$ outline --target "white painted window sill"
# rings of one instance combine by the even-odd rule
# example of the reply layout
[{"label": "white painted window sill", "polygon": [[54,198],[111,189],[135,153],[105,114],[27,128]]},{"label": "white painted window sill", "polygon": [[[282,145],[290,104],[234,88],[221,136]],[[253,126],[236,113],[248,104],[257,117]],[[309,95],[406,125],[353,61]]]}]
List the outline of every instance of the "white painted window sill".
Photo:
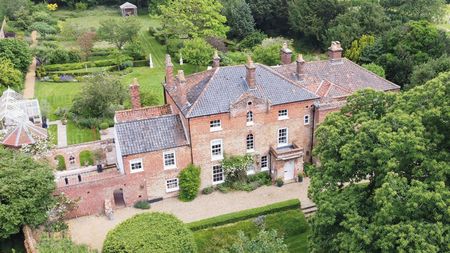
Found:
[{"label": "white painted window sill", "polygon": [[213,182],[212,185],[216,185],[221,184],[225,182],[225,180],[223,180],[221,181]]},{"label": "white painted window sill", "polygon": [[247,121],[246,126],[253,126],[255,124],[252,122],[248,122]]},{"label": "white painted window sill", "polygon": [[175,166],[168,166],[166,167],[165,165],[164,170],[175,170],[178,168]]},{"label": "white painted window sill", "polygon": [[213,127],[215,128],[210,128],[210,132],[213,132],[222,131],[222,128],[220,127]]},{"label": "white painted window sill", "polygon": [[140,169],[138,170],[130,170],[130,173],[137,173],[145,171],[143,170],[145,169]]},{"label": "white painted window sill", "polygon": [[179,191],[179,186],[178,188],[168,189],[166,189],[167,194],[168,193],[172,192]]},{"label": "white painted window sill", "polygon": [[278,120],[287,120],[290,118],[287,116],[282,116],[278,117]]},{"label": "white painted window sill", "polygon": [[263,167],[265,168],[261,168],[261,170],[262,172],[267,171],[269,171],[269,168],[267,167]]},{"label": "white painted window sill", "polygon": [[246,150],[246,153],[253,153],[256,151],[253,149],[248,149],[250,150]]},{"label": "white painted window sill", "polygon": [[211,161],[214,161],[223,160],[223,156],[218,156],[217,157],[213,157],[212,156]]}]

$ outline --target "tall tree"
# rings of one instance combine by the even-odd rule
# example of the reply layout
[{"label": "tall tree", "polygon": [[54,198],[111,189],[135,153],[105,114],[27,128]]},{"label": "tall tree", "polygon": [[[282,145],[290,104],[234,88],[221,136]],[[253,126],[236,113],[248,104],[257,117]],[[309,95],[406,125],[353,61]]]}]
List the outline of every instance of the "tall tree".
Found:
[{"label": "tall tree", "polygon": [[386,10],[389,15],[394,19],[404,22],[412,20],[421,20],[434,21],[437,19],[441,18],[445,11],[445,4],[444,0],[380,0],[379,2]]},{"label": "tall tree", "polygon": [[304,35],[312,38],[320,43],[331,21],[335,19],[340,14],[344,13],[346,9],[345,1],[333,0],[319,0],[315,1],[303,0],[291,0],[289,3],[289,21],[291,28],[295,33]]},{"label": "tall tree", "polygon": [[89,57],[91,55],[94,44],[96,37],[96,33],[94,32],[85,32],[77,39],[77,43],[79,46],[81,50],[83,58],[86,61]]},{"label": "tall tree", "polygon": [[192,0],[188,1],[182,0],[169,0],[164,4],[159,6],[159,8],[163,22],[163,25],[159,32],[162,35],[167,39],[172,38],[181,38],[188,37],[190,38],[201,37],[205,38],[210,36],[215,37],[225,38],[229,28],[225,25],[226,17],[221,14],[222,4],[217,0]]},{"label": "tall tree", "polygon": [[249,6],[245,0],[222,0],[223,5],[224,7],[223,12],[227,19],[227,24],[230,26],[229,37],[241,39],[251,34],[255,31],[254,26],[255,28],[255,22],[253,17]]},{"label": "tall tree", "polygon": [[348,103],[340,112],[329,115],[316,131],[317,145],[314,152],[321,161],[321,165],[311,171],[311,184],[310,193],[319,210],[312,219],[312,247],[315,252],[445,252],[449,250],[450,230],[450,214],[448,210],[450,203],[450,133],[448,123],[450,119],[450,71],[423,85],[401,94],[391,94],[367,90],[361,91],[348,99]]},{"label": "tall tree", "polygon": [[428,81],[438,76],[440,73],[450,71],[450,56],[446,54],[436,59],[431,59],[425,63],[415,66],[411,75],[411,79],[410,84],[407,85],[407,88],[411,88],[420,85],[424,84]]},{"label": "tall tree", "polygon": [[247,0],[256,23],[257,28],[272,36],[284,35],[289,32],[288,19],[288,5],[287,0]]},{"label": "tall tree", "polygon": [[141,26],[139,21],[133,17],[125,17],[127,18],[115,19],[109,19],[101,22],[97,34],[100,39],[107,41],[114,44],[120,51],[126,43],[132,41],[139,31]]},{"label": "tall tree", "polygon": [[31,156],[25,155],[20,152],[7,149],[0,147],[0,221],[0,239],[19,232],[22,226],[26,224],[32,226],[36,226],[43,223],[47,218],[47,213],[54,204],[52,194],[55,189],[55,184],[53,174],[51,169],[48,165],[35,161]]}]

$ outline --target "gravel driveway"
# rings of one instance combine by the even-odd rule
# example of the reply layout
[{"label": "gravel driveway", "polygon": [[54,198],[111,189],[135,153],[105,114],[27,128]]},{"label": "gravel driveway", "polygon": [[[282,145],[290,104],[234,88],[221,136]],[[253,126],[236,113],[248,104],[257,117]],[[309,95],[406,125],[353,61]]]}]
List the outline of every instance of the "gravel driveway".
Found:
[{"label": "gravel driveway", "polygon": [[302,183],[293,183],[285,185],[281,188],[274,186],[263,186],[251,192],[232,192],[224,194],[219,192],[215,192],[209,195],[199,195],[193,202],[182,202],[175,198],[171,198],[152,204],[151,209],[147,210],[141,210],[130,207],[115,210],[114,215],[114,220],[110,221],[104,216],[87,216],[69,220],[68,221],[71,237],[74,242],[87,245],[95,249],[101,250],[105,238],[108,231],[114,228],[116,225],[138,213],[159,211],[173,214],[185,222],[190,222],[229,213],[262,206],[278,202],[295,198],[299,198],[301,202],[302,207],[307,207],[313,205],[312,201],[307,198],[307,189],[309,185],[309,179],[306,177]]}]

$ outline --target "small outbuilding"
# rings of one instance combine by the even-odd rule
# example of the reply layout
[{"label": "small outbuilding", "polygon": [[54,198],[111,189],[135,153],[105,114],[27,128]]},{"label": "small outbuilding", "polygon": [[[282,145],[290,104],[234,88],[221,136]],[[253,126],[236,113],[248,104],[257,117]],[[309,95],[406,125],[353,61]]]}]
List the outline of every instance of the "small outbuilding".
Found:
[{"label": "small outbuilding", "polygon": [[137,10],[137,6],[131,3],[127,2],[120,6],[122,16],[136,16],[138,15]]}]

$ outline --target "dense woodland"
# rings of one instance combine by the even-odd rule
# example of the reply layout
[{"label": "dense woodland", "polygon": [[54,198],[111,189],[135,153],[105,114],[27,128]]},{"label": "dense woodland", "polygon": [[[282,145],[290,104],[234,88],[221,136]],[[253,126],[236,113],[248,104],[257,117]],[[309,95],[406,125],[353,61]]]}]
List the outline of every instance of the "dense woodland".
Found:
[{"label": "dense woodland", "polygon": [[[80,27],[64,20],[102,6],[117,7],[124,1],[114,0],[50,0],[44,3],[40,0],[0,0],[0,17],[7,17],[8,31],[16,33],[16,39],[0,40],[0,90],[10,87],[21,89],[25,73],[34,54],[41,63],[37,76],[46,80],[50,90],[64,82],[67,74],[76,76],[77,94],[71,94],[67,107],[52,105],[46,114],[50,118],[67,118],[82,131],[111,126],[114,111],[128,106],[124,82],[129,82],[129,75],[144,70],[136,64],[148,64],[148,53],[154,53],[154,62],[162,64],[150,73],[160,79],[151,84],[159,87],[164,74],[162,62],[166,52],[176,59],[183,58],[190,73],[202,70],[211,63],[213,52],[218,51],[223,65],[242,64],[250,54],[256,62],[272,65],[280,64],[279,49],[285,41],[293,51],[304,54],[307,60],[322,59],[331,41],[339,40],[344,48],[345,57],[403,87],[399,93],[384,93],[366,90],[353,94],[341,112],[331,114],[317,130],[314,154],[320,162],[317,166],[308,165],[307,173],[311,180],[310,195],[319,209],[309,221],[311,229],[309,243],[311,252],[450,252],[450,228],[450,131],[450,29],[439,24],[449,24],[449,1],[437,0],[315,0],[128,0],[139,7],[140,17],[101,20],[97,27]],[[62,201],[49,196],[55,186],[47,166],[36,162],[24,154],[0,149],[0,239],[15,233],[25,224],[36,225],[45,223],[46,214]],[[149,89],[141,94],[145,106],[161,103],[160,95]],[[25,39],[33,29],[40,33],[40,42],[37,48],[31,49]],[[247,242],[240,248],[261,247],[269,247],[242,235],[240,240]],[[286,253],[286,247],[276,233],[273,247]],[[51,229],[64,229],[62,218],[55,224],[46,225]],[[271,237],[269,232],[263,230],[260,238]],[[63,247],[44,241],[48,248]],[[67,247],[77,247],[66,240]],[[59,9],[68,14],[58,14]]]}]

